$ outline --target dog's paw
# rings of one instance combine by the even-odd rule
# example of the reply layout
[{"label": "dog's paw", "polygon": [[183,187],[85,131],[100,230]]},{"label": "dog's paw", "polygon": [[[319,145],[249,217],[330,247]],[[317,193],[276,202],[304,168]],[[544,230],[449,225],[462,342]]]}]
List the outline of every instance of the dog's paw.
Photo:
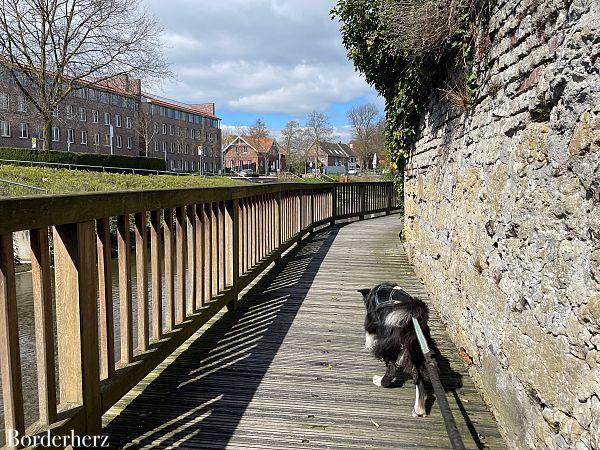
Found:
[{"label": "dog's paw", "polygon": [[376,386],[381,387],[382,383],[383,376],[374,375],[373,378],[373,382]]},{"label": "dog's paw", "polygon": [[421,411],[419,411],[417,412],[414,408],[412,411],[412,416],[415,417],[426,417],[427,415],[425,410]]}]

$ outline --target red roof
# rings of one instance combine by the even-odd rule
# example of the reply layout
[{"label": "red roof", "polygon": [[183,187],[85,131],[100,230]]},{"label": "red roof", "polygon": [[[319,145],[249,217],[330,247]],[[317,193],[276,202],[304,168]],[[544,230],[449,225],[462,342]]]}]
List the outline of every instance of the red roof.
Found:
[{"label": "red roof", "polygon": [[221,119],[213,114],[208,113],[205,109],[199,107],[203,105],[191,105],[164,98],[153,94],[143,93],[143,97],[149,99],[152,104],[158,104],[156,105],[177,109],[182,111],[207,117],[220,120]]}]

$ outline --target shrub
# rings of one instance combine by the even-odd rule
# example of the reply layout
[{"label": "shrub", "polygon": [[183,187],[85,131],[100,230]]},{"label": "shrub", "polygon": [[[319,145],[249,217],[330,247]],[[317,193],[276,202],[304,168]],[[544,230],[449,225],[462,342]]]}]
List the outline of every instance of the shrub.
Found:
[{"label": "shrub", "polygon": [[57,151],[47,151],[19,148],[4,148],[0,147],[0,159],[7,160],[29,161],[81,165],[112,167],[131,169],[140,169],[166,171],[165,160],[158,158],[134,157],[130,156],[82,153]]}]

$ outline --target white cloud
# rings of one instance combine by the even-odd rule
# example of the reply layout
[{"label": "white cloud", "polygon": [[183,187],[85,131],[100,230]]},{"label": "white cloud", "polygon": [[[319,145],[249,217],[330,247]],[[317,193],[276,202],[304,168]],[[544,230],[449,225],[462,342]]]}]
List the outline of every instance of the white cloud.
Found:
[{"label": "white cloud", "polygon": [[231,0],[216,2],[189,0],[146,0],[165,28],[165,40],[169,49],[168,55],[178,79],[166,82],[162,87],[162,94],[181,101],[211,101],[216,103],[217,109],[225,107],[238,111],[264,114],[279,113],[300,116],[313,109],[324,110],[334,103],[347,102],[363,97],[377,99],[376,94],[356,72],[346,57],[336,22],[330,20],[329,12],[335,2],[331,0]]}]

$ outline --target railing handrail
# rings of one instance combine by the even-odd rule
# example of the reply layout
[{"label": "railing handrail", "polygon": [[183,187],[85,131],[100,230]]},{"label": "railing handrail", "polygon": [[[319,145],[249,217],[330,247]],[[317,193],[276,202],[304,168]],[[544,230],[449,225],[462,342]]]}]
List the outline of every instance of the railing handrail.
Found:
[{"label": "railing handrail", "polygon": [[95,192],[68,194],[58,194],[16,197],[0,200],[0,234],[47,226],[81,222],[130,213],[177,207],[192,204],[239,199],[257,195],[263,195],[289,191],[331,191],[337,186],[391,186],[392,182],[365,182],[345,184],[333,183],[291,183],[261,184],[251,184],[243,186],[209,187],[126,191]]}]

